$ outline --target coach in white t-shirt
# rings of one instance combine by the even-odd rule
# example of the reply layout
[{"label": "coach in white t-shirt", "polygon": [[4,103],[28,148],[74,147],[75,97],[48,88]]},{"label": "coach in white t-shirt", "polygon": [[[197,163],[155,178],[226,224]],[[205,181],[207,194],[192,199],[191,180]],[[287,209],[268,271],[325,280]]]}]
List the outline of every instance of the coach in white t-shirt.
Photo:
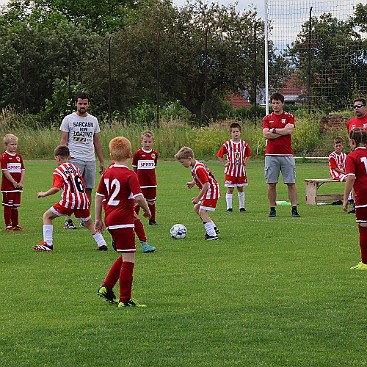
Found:
[{"label": "coach in white t-shirt", "polygon": [[[100,129],[97,118],[87,112],[90,105],[90,97],[85,93],[80,93],[75,96],[75,103],[76,111],[64,117],[60,127],[61,135],[60,145],[68,145],[71,157],[70,162],[76,165],[82,172],[86,188],[86,193],[90,201],[95,182],[96,170],[96,162],[95,153],[99,161],[99,171],[101,174],[105,171],[102,147],[99,137]],[[75,228],[70,218],[68,219],[64,227]]]}]

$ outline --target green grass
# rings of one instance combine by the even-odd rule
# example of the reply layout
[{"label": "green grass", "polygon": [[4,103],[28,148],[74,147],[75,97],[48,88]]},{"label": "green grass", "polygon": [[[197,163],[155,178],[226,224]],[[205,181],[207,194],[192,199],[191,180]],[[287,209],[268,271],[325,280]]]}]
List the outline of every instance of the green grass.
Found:
[{"label": "green grass", "polygon": [[[100,253],[94,250],[95,245],[87,230],[64,231],[62,218],[54,221],[54,253],[37,253],[31,247],[42,239],[42,213],[58,200],[57,196],[37,200],[36,192],[49,188],[54,161],[27,161],[25,187],[20,212],[21,224],[26,230],[22,233],[0,232],[1,258],[0,366],[136,366],[230,366],[367,366],[365,342],[366,297],[365,292],[367,273],[348,270],[359,261],[358,232],[354,217],[343,212],[340,206],[306,206],[304,178],[328,177],[327,163],[299,163],[296,168],[301,218],[291,218],[289,207],[278,207],[276,218],[268,218],[267,188],[263,176],[263,162],[251,161],[248,167],[249,187],[245,189],[247,213],[226,213],[224,193],[212,218],[221,230],[219,242],[203,241],[204,229],[193,212],[190,199],[195,194],[184,186],[191,173],[176,162],[160,161],[157,171],[159,184],[157,206],[157,226],[146,226],[148,242],[157,247],[157,252],[143,255],[138,247],[133,294],[140,301],[149,305],[146,309],[118,309],[97,298],[96,291],[117,255],[112,251]],[[189,230],[186,240],[171,240],[168,229],[175,223],[184,223]],[[207,162],[223,187],[223,171],[217,162]],[[343,183],[319,188],[325,191],[342,191]],[[278,192],[278,200],[287,200],[286,189],[281,183]]]}]

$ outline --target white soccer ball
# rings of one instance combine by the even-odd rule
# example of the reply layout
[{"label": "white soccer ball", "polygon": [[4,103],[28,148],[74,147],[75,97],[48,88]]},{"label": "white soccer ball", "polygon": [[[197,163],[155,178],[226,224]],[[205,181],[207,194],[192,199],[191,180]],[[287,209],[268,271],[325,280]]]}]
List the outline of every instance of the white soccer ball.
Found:
[{"label": "white soccer ball", "polygon": [[187,233],[187,228],[182,224],[176,224],[172,226],[170,230],[170,234],[173,239],[183,239],[186,237]]}]

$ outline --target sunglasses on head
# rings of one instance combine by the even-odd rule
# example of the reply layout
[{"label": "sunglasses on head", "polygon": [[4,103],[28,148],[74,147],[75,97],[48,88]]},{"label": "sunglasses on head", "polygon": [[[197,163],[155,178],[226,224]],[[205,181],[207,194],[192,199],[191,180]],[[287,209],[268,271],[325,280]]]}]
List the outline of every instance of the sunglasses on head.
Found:
[{"label": "sunglasses on head", "polygon": [[358,105],[353,105],[354,110],[355,109],[357,108],[361,108],[366,105],[362,104],[356,104]]}]

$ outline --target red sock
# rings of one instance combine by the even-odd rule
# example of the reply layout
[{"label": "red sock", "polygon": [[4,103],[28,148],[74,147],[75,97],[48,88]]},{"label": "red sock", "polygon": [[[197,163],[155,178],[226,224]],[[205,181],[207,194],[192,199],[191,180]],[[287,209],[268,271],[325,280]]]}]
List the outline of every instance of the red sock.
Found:
[{"label": "red sock", "polygon": [[150,216],[149,220],[154,221],[156,220],[156,210],[155,203],[151,204],[148,204],[149,208],[151,212],[151,218]]},{"label": "red sock", "polygon": [[140,210],[140,206],[139,205],[135,205],[134,209],[137,215],[138,215]]},{"label": "red sock", "polygon": [[19,222],[18,221],[18,209],[13,207],[11,211],[11,218],[12,226],[14,227],[18,226]]},{"label": "red sock", "polygon": [[106,288],[112,289],[115,285],[119,279],[122,265],[122,256],[118,256],[120,257],[115,261],[110,269],[106,278],[103,284]]},{"label": "red sock", "polygon": [[367,227],[364,227],[360,225],[358,226],[359,230],[360,238],[360,243],[361,259],[362,263],[367,264]]},{"label": "red sock", "polygon": [[121,302],[125,302],[131,299],[132,286],[133,278],[134,263],[128,262],[122,262],[121,270],[120,275],[120,300]]},{"label": "red sock", "polygon": [[11,217],[12,213],[11,215],[12,210],[11,207],[7,206],[4,206],[4,219],[6,227],[12,226],[11,221]]},{"label": "red sock", "polygon": [[146,242],[146,236],[144,228],[142,223],[140,219],[138,218],[134,220],[134,222],[135,232],[140,241],[142,241]]}]

